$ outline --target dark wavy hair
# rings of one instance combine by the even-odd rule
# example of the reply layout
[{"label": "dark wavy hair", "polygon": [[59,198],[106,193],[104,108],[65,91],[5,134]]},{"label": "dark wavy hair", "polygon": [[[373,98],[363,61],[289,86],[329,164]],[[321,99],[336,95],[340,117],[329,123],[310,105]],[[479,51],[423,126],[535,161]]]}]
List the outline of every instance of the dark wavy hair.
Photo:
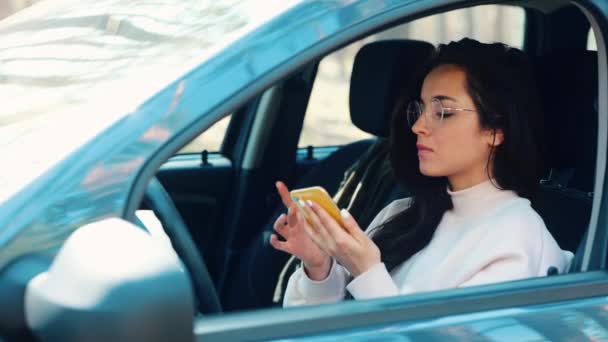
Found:
[{"label": "dark wavy hair", "polygon": [[420,173],[415,143],[416,138],[407,125],[405,107],[410,100],[419,98],[424,78],[435,68],[447,64],[456,65],[464,70],[466,77],[466,89],[476,108],[481,129],[503,130],[503,142],[491,151],[487,165],[492,167],[495,186],[507,190],[512,190],[522,197],[531,198],[537,187],[541,174],[539,147],[535,137],[542,126],[540,122],[541,114],[540,103],[530,61],[522,51],[499,43],[486,44],[467,38],[439,46],[420,75],[398,102],[392,117],[389,156],[396,179],[412,196],[412,202],[407,209],[390,218],[373,232],[372,238],[381,251],[382,260],[390,271],[426,246],[430,241],[445,212],[453,207],[450,197],[447,192],[447,177],[427,177]]}]

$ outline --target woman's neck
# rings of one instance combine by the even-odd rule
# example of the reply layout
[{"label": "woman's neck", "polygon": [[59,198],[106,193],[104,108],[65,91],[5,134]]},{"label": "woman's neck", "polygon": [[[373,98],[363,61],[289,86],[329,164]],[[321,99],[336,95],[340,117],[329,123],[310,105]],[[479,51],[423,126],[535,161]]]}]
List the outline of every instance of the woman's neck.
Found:
[{"label": "woman's neck", "polygon": [[460,191],[465,189],[470,188],[490,180],[490,177],[486,174],[482,176],[464,178],[466,177],[448,177],[448,183],[450,191]]},{"label": "woman's neck", "polygon": [[487,181],[491,179],[492,172],[485,167],[487,163],[483,163],[485,164],[480,165],[472,170],[468,170],[468,172],[451,175],[447,176],[449,188],[452,191],[460,191],[477,185]]},{"label": "woman's neck", "polygon": [[487,180],[473,186],[460,190],[452,190],[448,189],[447,191],[451,198],[453,206],[451,212],[458,217],[472,218],[485,213],[492,208],[507,200],[518,197],[514,192],[501,189],[495,180]]}]

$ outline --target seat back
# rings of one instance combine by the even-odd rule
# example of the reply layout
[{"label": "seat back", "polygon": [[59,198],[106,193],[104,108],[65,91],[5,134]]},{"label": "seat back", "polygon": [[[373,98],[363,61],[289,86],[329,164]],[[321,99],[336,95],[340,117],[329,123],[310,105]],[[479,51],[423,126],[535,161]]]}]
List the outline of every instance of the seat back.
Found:
[{"label": "seat back", "polygon": [[597,140],[597,53],[592,51],[575,51],[563,50],[540,58],[537,68],[544,110],[544,152],[546,167],[546,176],[541,182],[540,191],[531,203],[544,220],[548,228],[562,249],[576,252],[587,229],[591,212],[594,181]]},{"label": "seat back", "polygon": [[[390,118],[394,107],[407,82],[413,79],[416,73],[426,61],[434,49],[433,45],[425,42],[409,40],[390,40],[371,43],[361,48],[355,57],[351,79],[349,101],[351,120],[358,128],[375,136],[376,138],[352,143],[344,146],[322,161],[294,184],[291,188],[297,188],[318,185],[325,187],[330,193],[336,193],[341,183],[343,187],[351,183],[344,181],[345,172],[350,171],[348,175],[371,164],[366,162],[362,163],[362,157],[369,154],[385,144],[383,139],[389,135]],[[265,307],[273,305],[274,291],[281,271],[289,258],[288,254],[275,250],[269,243],[273,222],[286,209],[279,207],[263,228],[262,232],[248,247],[240,258],[239,264],[233,267],[226,282],[227,286],[222,295],[222,303],[225,310]],[[369,206],[359,206],[360,210],[355,209],[352,213],[363,227],[370,223],[372,218],[371,211],[378,211],[392,198],[396,196],[395,191],[385,191],[373,194],[365,191],[356,196],[367,195]],[[354,191],[340,196],[340,204],[351,202],[352,196],[356,195]],[[391,188],[384,182],[382,189]],[[382,172],[383,168],[377,167],[378,172]],[[364,175],[357,173],[356,178]],[[378,166],[383,163],[373,163]],[[352,168],[353,164],[359,167]]]}]

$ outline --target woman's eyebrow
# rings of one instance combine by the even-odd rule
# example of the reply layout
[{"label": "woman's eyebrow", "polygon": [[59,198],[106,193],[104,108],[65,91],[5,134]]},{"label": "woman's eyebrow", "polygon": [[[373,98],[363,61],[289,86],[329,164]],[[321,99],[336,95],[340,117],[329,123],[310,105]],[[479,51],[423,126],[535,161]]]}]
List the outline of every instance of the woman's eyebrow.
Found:
[{"label": "woman's eyebrow", "polygon": [[437,95],[433,97],[433,99],[442,100],[449,100],[455,102],[459,102],[456,99],[446,95]]}]

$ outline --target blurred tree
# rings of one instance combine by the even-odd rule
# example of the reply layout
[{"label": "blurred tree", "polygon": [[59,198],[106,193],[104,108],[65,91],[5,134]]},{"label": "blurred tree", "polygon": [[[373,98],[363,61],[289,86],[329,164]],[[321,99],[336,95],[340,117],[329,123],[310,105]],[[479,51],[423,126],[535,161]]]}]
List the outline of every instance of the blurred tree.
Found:
[{"label": "blurred tree", "polygon": [[4,0],[0,2],[0,20],[27,7],[40,0]]}]

